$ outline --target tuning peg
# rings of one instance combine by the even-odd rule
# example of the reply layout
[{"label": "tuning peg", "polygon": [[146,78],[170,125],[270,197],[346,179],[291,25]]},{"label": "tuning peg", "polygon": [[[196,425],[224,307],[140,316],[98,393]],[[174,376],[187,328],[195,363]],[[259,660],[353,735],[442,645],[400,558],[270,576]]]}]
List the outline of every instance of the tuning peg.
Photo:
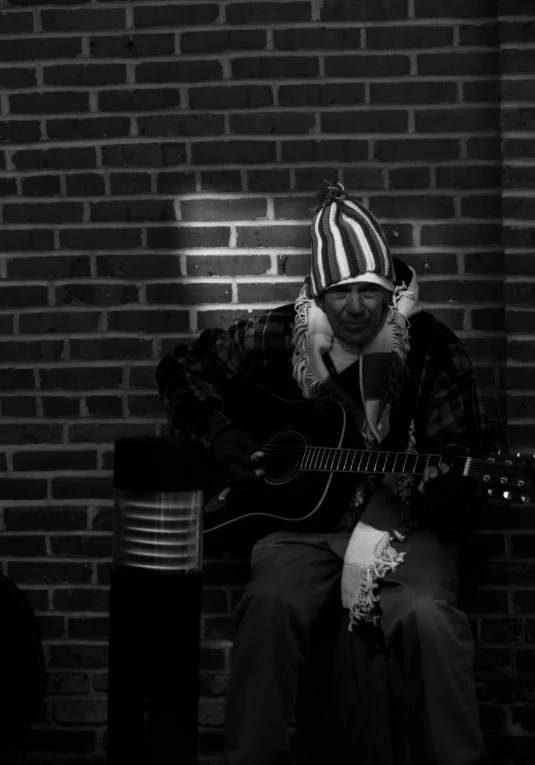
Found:
[{"label": "tuning peg", "polygon": [[523,488],[525,486],[525,482],[522,480],[518,480],[517,483],[517,487],[519,488]]},{"label": "tuning peg", "polygon": [[503,476],[501,477],[500,478],[500,483],[503,485],[507,483],[507,477]]},{"label": "tuning peg", "polygon": [[487,491],[487,496],[492,497],[494,493],[494,489],[493,488],[489,488]]},{"label": "tuning peg", "polygon": [[530,497],[527,495],[521,495],[521,497],[520,498],[523,503],[529,503],[530,501]]},{"label": "tuning peg", "polygon": [[502,494],[503,498],[507,501],[510,501],[512,498],[512,493],[508,491],[504,491]]}]

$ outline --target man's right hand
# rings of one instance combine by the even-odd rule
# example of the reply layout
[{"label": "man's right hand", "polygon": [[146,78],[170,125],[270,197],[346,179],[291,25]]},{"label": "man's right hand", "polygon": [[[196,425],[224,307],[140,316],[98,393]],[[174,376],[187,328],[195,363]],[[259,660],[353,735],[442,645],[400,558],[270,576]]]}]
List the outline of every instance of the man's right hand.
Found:
[{"label": "man's right hand", "polygon": [[248,433],[238,428],[229,428],[216,437],[212,447],[212,453],[216,463],[225,476],[231,486],[253,481],[263,476],[264,472],[260,465],[263,455],[258,446]]}]

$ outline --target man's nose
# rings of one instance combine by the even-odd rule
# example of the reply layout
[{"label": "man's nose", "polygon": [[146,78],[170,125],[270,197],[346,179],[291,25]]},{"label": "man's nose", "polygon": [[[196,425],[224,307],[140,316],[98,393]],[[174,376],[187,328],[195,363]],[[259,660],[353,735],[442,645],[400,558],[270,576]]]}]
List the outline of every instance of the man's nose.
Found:
[{"label": "man's nose", "polygon": [[356,315],[360,315],[363,310],[363,304],[362,299],[360,293],[356,292],[350,292],[348,295],[348,299],[346,304],[346,308],[349,313]]}]

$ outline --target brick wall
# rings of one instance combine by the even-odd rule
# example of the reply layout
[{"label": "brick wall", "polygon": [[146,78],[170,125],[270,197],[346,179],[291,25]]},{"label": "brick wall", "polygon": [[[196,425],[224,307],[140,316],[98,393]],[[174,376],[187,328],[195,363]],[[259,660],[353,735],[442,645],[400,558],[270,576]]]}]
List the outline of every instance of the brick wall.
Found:
[{"label": "brick wall", "polygon": [[[501,26],[493,0],[288,0],[55,3],[5,0],[0,8],[0,245],[1,419],[0,485],[3,571],[26,590],[40,618],[51,679],[46,704],[32,736],[38,762],[94,763],[103,757],[106,699],[107,586],[111,555],[111,457],[115,437],[166,432],[154,385],[154,367],[164,350],[204,328],[293,299],[307,267],[307,224],[315,192],[323,178],[337,178],[366,201],[384,224],[395,252],[418,270],[424,302],[462,336],[472,356],[493,417],[500,422],[505,378],[513,445],[528,446],[535,440],[525,417],[533,417],[531,315],[532,173],[533,28],[522,17],[526,2],[503,1]],[[484,726],[493,750],[503,763],[524,762],[533,745],[533,653],[535,601],[529,513],[515,506],[508,511],[491,505],[485,534],[492,551],[491,567],[471,621],[478,639],[478,674]],[[206,563],[200,716],[203,761],[217,763],[232,635],[232,611],[248,573],[247,561],[212,560]],[[500,126],[505,133],[506,192],[501,200]],[[504,105],[500,124],[500,62]],[[502,203],[504,208],[505,269],[502,244]]]}]

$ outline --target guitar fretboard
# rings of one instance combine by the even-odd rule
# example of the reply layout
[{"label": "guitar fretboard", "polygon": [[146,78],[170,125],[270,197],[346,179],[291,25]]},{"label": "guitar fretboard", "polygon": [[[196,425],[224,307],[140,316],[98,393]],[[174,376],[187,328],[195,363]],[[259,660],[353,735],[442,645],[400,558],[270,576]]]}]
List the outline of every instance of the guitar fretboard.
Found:
[{"label": "guitar fretboard", "polygon": [[364,451],[349,449],[314,447],[306,447],[297,465],[297,469],[305,471],[380,473],[402,473],[421,474],[427,466],[437,465],[441,462],[442,456],[437,454],[419,454],[381,451]]}]

